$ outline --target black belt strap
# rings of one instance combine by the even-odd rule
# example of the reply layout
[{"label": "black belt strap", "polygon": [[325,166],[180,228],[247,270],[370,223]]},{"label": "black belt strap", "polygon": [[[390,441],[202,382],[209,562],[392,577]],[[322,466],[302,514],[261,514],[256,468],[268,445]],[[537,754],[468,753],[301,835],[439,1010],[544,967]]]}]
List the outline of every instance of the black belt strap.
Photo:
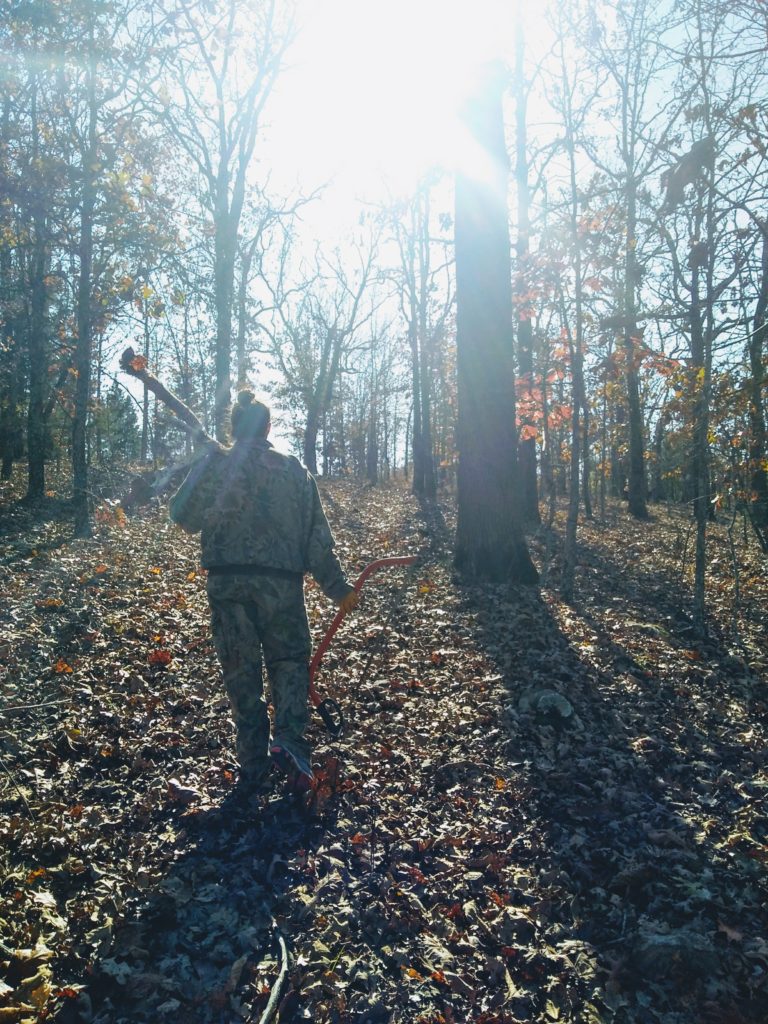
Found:
[{"label": "black belt strap", "polygon": [[228,576],[232,575],[265,576],[286,579],[303,580],[303,573],[283,569],[250,564],[227,564],[207,567],[209,576]]}]

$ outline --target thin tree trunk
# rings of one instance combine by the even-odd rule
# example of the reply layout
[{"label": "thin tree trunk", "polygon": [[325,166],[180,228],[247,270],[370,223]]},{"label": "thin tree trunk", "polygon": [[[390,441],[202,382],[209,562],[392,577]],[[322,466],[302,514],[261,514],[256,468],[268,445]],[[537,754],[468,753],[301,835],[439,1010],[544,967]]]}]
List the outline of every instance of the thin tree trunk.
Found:
[{"label": "thin tree trunk", "polygon": [[654,459],[652,477],[651,500],[658,502],[665,499],[665,488],[663,474],[663,448],[664,436],[668,421],[668,414],[666,409],[662,409],[657,420],[654,431],[653,446]]},{"label": "thin tree trunk", "polygon": [[607,443],[608,423],[607,396],[606,382],[604,380],[602,398],[601,431],[600,450],[601,454],[600,477],[600,492],[599,496],[600,504],[600,518],[605,523],[606,515],[606,472],[608,456],[608,447]]},{"label": "thin tree trunk", "polygon": [[[182,399],[185,404],[189,406],[192,400],[191,389],[190,357],[189,342],[189,323],[188,304],[185,298],[183,312],[183,361],[181,377],[182,393]],[[192,440],[189,433],[185,433],[185,456],[188,457],[192,454]]]},{"label": "thin tree trunk", "polygon": [[313,475],[317,475],[317,440],[319,431],[320,419],[319,403],[314,399],[310,404],[308,409],[303,437],[303,460],[305,465]]},{"label": "thin tree trunk", "polygon": [[[96,360],[95,408],[97,412],[95,439],[96,456],[97,462],[100,467],[104,465],[102,415],[102,387],[103,365],[103,331],[99,331]],[[109,433],[109,424],[107,424],[107,432]]]},{"label": "thin tree trunk", "polygon": [[765,412],[763,402],[763,392],[766,372],[764,362],[766,343],[768,339],[768,224],[763,223],[763,238],[760,288],[748,343],[748,353],[750,368],[749,391],[749,411],[750,433],[749,460],[752,496],[750,510],[754,526],[764,548],[768,551],[768,472],[766,468],[767,449]]},{"label": "thin tree trunk", "polygon": [[[28,481],[26,500],[32,502],[42,501],[45,491],[46,426],[44,412],[48,372],[46,336],[47,312],[47,291],[45,280],[47,270],[46,225],[42,196],[42,184],[38,177],[35,184],[40,193],[36,196],[32,216],[33,242],[28,266],[30,307],[28,346],[29,368],[29,395],[27,425]],[[31,101],[32,147],[33,157],[36,166],[39,158],[39,122],[37,114],[37,80],[34,76]]]},{"label": "thin tree trunk", "polygon": [[[691,348],[697,370],[694,433],[696,543],[694,593],[692,619],[695,632],[700,638],[707,635],[706,606],[706,554],[707,526],[710,510],[709,428],[714,320],[714,252],[715,226],[714,207],[715,149],[713,146],[705,170],[705,203],[703,213],[703,221],[694,237],[705,241],[704,278],[704,317],[701,312],[699,268],[700,261],[696,245],[692,245]],[[708,137],[713,137],[711,120],[712,107],[707,78],[707,59],[704,52],[703,30],[700,5],[697,9],[698,41],[704,121]]]},{"label": "thin tree trunk", "polygon": [[88,139],[82,162],[82,189],[80,207],[79,273],[77,296],[77,327],[78,333],[75,351],[76,386],[72,441],[74,533],[76,537],[88,537],[91,532],[90,501],[87,448],[87,429],[90,399],[92,340],[92,308],[93,225],[96,196],[95,179],[98,143],[97,138],[96,65],[94,50],[93,15],[92,9],[88,59]]},{"label": "thin tree trunk", "polygon": [[432,395],[432,340],[430,336],[428,317],[428,290],[430,274],[430,240],[429,236],[430,218],[429,194],[425,189],[422,196],[419,243],[419,330],[421,402],[421,438],[423,485],[422,496],[428,500],[435,500],[437,487],[431,417]]},{"label": "thin tree trunk", "polygon": [[549,402],[547,385],[546,372],[542,372],[542,433],[543,437],[541,466],[543,490],[547,497],[547,526],[551,529],[556,514],[556,487],[552,455],[552,431],[549,421]]},{"label": "thin tree trunk", "polygon": [[410,405],[406,424],[404,446],[404,479],[407,483],[409,479],[409,446],[411,438],[413,413],[413,405]]},{"label": "thin tree trunk", "polygon": [[[141,437],[140,448],[140,461],[144,464],[148,462],[149,446],[149,390],[144,384],[142,399]],[[142,298],[143,349],[143,355],[148,365],[150,353],[150,337],[147,298]]]},{"label": "thin tree trunk", "polygon": [[[524,387],[532,389],[534,384],[533,349],[533,329],[527,296],[529,291],[528,268],[527,264],[530,246],[530,193],[528,176],[527,129],[527,97],[524,70],[525,45],[519,4],[517,10],[515,84],[516,104],[516,160],[515,171],[517,195],[518,228],[517,245],[517,271],[515,277],[515,304],[517,316],[517,354],[520,379]],[[541,522],[538,502],[536,440],[535,436],[521,440],[519,449],[522,515],[526,525],[537,526]]]},{"label": "thin tree trunk", "polygon": [[585,398],[582,408],[583,420],[582,457],[583,477],[582,485],[584,510],[585,517],[590,520],[593,518],[593,513],[591,495],[590,472],[589,416],[589,405]]},{"label": "thin tree trunk", "polygon": [[409,337],[411,352],[411,367],[413,402],[412,409],[412,456],[413,464],[412,491],[414,495],[422,496],[425,490],[424,461],[422,398],[420,354],[418,343],[418,336],[414,309],[413,313],[414,319],[409,328]]},{"label": "thin tree trunk", "polygon": [[222,171],[219,176],[216,221],[215,251],[214,293],[216,316],[216,344],[214,360],[215,375],[214,425],[216,439],[223,443],[228,438],[228,415],[231,398],[231,367],[232,313],[237,237],[237,227],[228,208],[228,178],[226,174],[226,166],[222,160]]},{"label": "thin tree trunk", "polygon": [[632,170],[627,183],[627,236],[625,252],[625,327],[623,336],[628,413],[629,455],[628,489],[630,514],[641,520],[647,518],[645,467],[644,462],[642,413],[639,396],[637,343],[639,339],[635,296],[636,282],[638,275],[636,253],[636,187]]},{"label": "thin tree trunk", "polygon": [[247,317],[247,304],[248,286],[255,250],[256,240],[253,240],[244,251],[241,259],[240,276],[238,290],[238,325],[236,347],[236,362],[237,388],[241,389],[247,386],[248,380],[248,359],[246,351]]},{"label": "thin tree trunk", "polygon": [[378,428],[376,404],[377,400],[373,393],[368,419],[367,443],[366,452],[366,475],[368,483],[375,485],[379,482],[379,471]]},{"label": "thin tree trunk", "polygon": [[585,394],[583,372],[583,300],[582,255],[578,221],[578,209],[579,195],[577,188],[575,140],[573,126],[573,113],[570,107],[570,94],[568,88],[564,88],[567,106],[565,133],[565,142],[569,163],[570,185],[570,221],[575,297],[575,323],[572,331],[564,315],[569,344],[572,374],[572,394],[571,445],[569,497],[563,553],[563,566],[561,584],[561,595],[566,602],[573,600],[577,557],[577,529],[580,493],[581,417],[585,402]]}]

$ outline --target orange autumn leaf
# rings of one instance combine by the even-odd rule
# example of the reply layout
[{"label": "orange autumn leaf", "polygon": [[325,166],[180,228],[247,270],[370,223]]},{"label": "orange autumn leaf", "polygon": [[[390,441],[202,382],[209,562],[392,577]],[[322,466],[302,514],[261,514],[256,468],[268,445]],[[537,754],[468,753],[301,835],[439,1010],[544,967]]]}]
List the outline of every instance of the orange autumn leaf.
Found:
[{"label": "orange autumn leaf", "polygon": [[151,652],[148,656],[148,661],[150,665],[154,665],[167,666],[173,659],[171,652],[166,649],[158,649]]},{"label": "orange autumn leaf", "polygon": [[56,663],[54,667],[54,671],[58,674],[73,673],[73,668],[63,659],[59,659]]}]

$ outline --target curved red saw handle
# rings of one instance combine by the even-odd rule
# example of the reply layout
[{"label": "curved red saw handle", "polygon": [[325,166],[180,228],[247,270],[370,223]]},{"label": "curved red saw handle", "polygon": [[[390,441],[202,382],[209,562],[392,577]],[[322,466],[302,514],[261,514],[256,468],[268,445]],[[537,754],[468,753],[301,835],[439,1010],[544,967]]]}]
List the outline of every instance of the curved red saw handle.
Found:
[{"label": "curved red saw handle", "polygon": [[[344,617],[344,612],[339,610],[320,643],[310,663],[310,698],[313,706],[317,708],[323,703],[323,699],[317,691],[314,685],[314,678],[323,656],[327,650],[333,637]],[[384,558],[371,562],[361,573],[354,584],[354,589],[359,593],[369,577],[380,569],[385,567],[413,565],[417,560],[416,556],[398,556]]]}]

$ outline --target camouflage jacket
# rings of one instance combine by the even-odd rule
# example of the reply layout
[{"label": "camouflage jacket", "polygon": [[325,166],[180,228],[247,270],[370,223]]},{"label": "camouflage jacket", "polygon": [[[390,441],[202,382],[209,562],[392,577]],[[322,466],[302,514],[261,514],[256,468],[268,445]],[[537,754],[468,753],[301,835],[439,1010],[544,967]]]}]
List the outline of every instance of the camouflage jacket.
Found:
[{"label": "camouflage jacket", "polygon": [[202,564],[205,568],[239,566],[251,566],[301,574],[310,572],[328,598],[338,601],[352,589],[345,577],[334,549],[334,540],[323,509],[315,480],[296,458],[279,453],[265,440],[237,441],[231,449],[212,449],[194,464],[180,488],[171,500],[169,510],[171,519],[189,533],[201,532]]}]

